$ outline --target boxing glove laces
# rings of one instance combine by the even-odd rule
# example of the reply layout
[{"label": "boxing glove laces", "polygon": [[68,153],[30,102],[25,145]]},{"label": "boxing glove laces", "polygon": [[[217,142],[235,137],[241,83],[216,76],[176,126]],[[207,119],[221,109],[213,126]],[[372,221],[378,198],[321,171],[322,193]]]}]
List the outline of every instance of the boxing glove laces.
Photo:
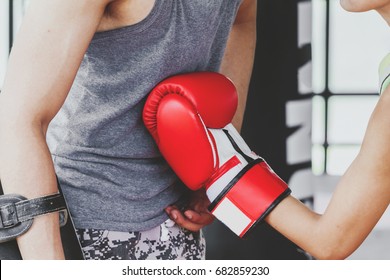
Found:
[{"label": "boxing glove laces", "polygon": [[199,72],[173,76],[159,83],[151,92],[146,101],[143,113],[143,118],[145,125],[153,137],[162,155],[177,175],[187,187],[193,190],[204,188],[210,201],[209,210],[213,215],[239,236],[243,237],[258,223],[262,221],[271,210],[291,192],[287,185],[270,167],[263,159],[251,150],[231,123],[237,108],[237,91],[231,80],[221,74],[213,72]]}]

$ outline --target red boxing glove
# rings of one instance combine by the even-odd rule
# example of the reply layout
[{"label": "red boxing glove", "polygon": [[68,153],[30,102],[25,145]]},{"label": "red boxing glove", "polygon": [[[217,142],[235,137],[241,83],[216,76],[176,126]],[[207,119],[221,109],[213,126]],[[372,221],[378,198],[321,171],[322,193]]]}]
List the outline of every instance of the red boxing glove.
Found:
[{"label": "red boxing glove", "polygon": [[146,126],[154,138],[162,154],[168,163],[185,185],[193,190],[204,187],[211,202],[209,209],[214,216],[230,228],[233,232],[242,237],[259,222],[283,199],[292,192],[287,185],[278,177],[261,157],[253,153],[231,123],[237,107],[237,95],[235,86],[229,79],[219,73],[209,72],[198,72],[173,76],[159,83],[151,92],[146,102],[143,113],[143,119]]}]

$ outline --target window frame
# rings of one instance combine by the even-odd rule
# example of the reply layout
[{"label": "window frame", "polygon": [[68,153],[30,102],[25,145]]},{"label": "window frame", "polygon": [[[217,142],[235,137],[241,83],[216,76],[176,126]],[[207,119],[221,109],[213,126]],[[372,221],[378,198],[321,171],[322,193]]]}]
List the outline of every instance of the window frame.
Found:
[{"label": "window frame", "polygon": [[[335,0],[323,0],[325,3],[325,39],[322,45],[318,46],[324,48],[324,67],[323,71],[324,79],[323,85],[320,86],[321,89],[315,93],[314,98],[322,98],[323,108],[321,109],[323,116],[313,116],[313,118],[317,118],[323,119],[324,123],[320,126],[323,131],[319,132],[324,142],[313,141],[312,146],[313,150],[313,154],[317,155],[313,160],[313,171],[314,175],[341,175],[339,174],[334,174],[334,171],[328,172],[333,169],[329,167],[330,150],[334,148],[338,149],[344,147],[360,147],[360,143],[333,143],[329,140],[330,130],[329,131],[330,123],[330,105],[332,98],[343,97],[353,99],[370,96],[368,97],[378,96],[378,92],[333,92],[330,87],[330,50],[331,38],[330,34],[331,30],[331,1]],[[313,114],[318,113],[318,110],[313,110]],[[321,149],[323,154],[318,154]],[[318,30],[314,30],[314,32],[318,32]],[[318,166],[322,166],[322,168],[318,168]]]}]

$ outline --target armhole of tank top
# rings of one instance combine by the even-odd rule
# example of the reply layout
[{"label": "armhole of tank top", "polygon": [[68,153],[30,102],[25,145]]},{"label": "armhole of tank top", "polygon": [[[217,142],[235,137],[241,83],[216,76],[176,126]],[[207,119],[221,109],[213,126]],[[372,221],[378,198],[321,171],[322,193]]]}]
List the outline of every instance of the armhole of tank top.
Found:
[{"label": "armhole of tank top", "polygon": [[139,33],[146,29],[153,24],[160,14],[162,9],[164,5],[166,6],[170,1],[165,0],[163,1],[159,0],[155,0],[155,2],[151,10],[147,16],[140,21],[134,24],[121,27],[114,29],[99,32],[95,33],[94,37],[93,37],[92,41],[98,41],[103,40],[108,38],[109,39],[122,36],[126,34]]}]

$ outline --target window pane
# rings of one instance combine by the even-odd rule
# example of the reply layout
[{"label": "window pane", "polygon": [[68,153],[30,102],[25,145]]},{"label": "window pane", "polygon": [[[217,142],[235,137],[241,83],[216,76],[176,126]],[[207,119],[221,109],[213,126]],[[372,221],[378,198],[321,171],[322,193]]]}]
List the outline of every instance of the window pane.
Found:
[{"label": "window pane", "polygon": [[325,89],[325,67],[326,33],[326,0],[313,0],[312,3],[313,7],[312,28],[312,63],[313,67],[312,71],[313,79],[312,83],[314,93],[322,93]]},{"label": "window pane", "polygon": [[377,96],[336,96],[329,99],[328,133],[328,142],[331,144],[361,144],[367,125],[370,116],[377,102],[378,98]]},{"label": "window pane", "polygon": [[325,150],[323,146],[321,145],[313,145],[312,148],[312,171],[314,175],[320,175],[324,173],[324,168],[325,154]]},{"label": "window pane", "polygon": [[9,28],[9,17],[8,12],[9,14],[9,1],[0,1],[0,89],[1,89],[3,85],[8,55],[9,49],[9,34],[8,36]]},{"label": "window pane", "polygon": [[338,1],[332,0],[330,7],[330,31],[329,62],[329,87],[332,92],[337,93],[357,93],[378,92],[378,66],[382,58],[389,52],[390,40],[388,28],[383,19],[374,11],[363,13],[352,13],[344,11],[341,7]]},{"label": "window pane", "polygon": [[340,175],[344,174],[347,169],[358,154],[360,147],[359,145],[343,146],[339,146],[335,145],[333,146],[329,146],[328,150],[327,173],[331,175]]},{"label": "window pane", "polygon": [[313,105],[312,114],[312,142],[315,144],[324,144],[325,140],[325,103],[324,98],[323,98],[319,96],[315,96],[313,99],[312,107]]}]

